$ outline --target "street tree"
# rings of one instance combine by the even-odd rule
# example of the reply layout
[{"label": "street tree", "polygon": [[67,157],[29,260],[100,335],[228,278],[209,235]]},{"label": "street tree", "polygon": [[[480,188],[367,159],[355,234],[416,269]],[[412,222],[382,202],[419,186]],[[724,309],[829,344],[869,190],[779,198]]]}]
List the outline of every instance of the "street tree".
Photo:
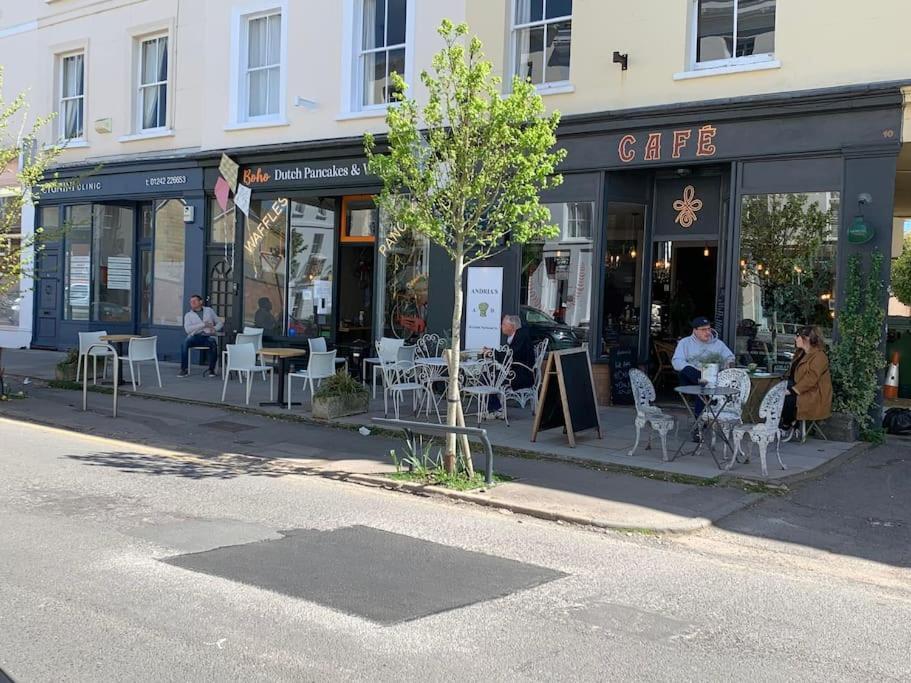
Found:
[{"label": "street tree", "polygon": [[[444,20],[437,31],[446,45],[432,59],[432,74],[424,70],[419,77],[429,96],[423,108],[407,94],[407,85],[399,74],[390,74],[395,101],[386,113],[388,151],[379,153],[373,135],[364,136],[370,171],[382,179],[383,187],[376,203],[390,228],[384,247],[392,245],[399,236],[413,230],[444,249],[454,263],[453,298],[447,403],[447,425],[463,424],[459,384],[460,334],[463,302],[462,285],[464,269],[515,244],[555,236],[560,230],[552,223],[549,211],[539,203],[539,192],[563,182],[556,170],[566,151],[554,149],[559,113],[545,114],[543,102],[532,83],[514,77],[510,93],[503,95],[501,79],[492,74],[492,65],[484,56],[479,38],[469,35],[468,25]],[[443,459],[447,470],[453,472],[456,464],[456,437],[449,434]],[[465,453],[465,465],[471,474],[470,457]]]},{"label": "street tree", "polygon": [[[38,142],[41,130],[53,120],[53,115],[31,118],[26,93],[20,93],[8,102],[3,95],[3,68],[0,66],[0,176],[15,176],[15,183],[6,185],[0,206],[0,298],[20,289],[22,280],[32,274],[34,255],[40,248],[41,229],[20,238],[22,209],[25,205],[37,203],[42,192],[55,183],[46,177],[47,168],[60,155],[61,147],[54,145],[41,146]],[[0,356],[0,393],[2,390],[2,356]]]}]

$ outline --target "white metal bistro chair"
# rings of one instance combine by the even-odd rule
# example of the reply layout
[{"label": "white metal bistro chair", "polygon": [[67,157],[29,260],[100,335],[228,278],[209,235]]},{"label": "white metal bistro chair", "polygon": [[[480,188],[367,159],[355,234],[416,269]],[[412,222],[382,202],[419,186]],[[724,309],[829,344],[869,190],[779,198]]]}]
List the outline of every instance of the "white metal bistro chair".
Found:
[{"label": "white metal bistro chair", "polygon": [[108,335],[107,331],[78,332],[79,348],[77,363],[77,367],[76,382],[80,380],[81,372],[87,373],[89,357],[93,363],[93,384],[97,383],[97,362],[98,358],[103,358],[102,381],[106,378],[107,362],[112,356],[110,351],[101,340],[101,337]]},{"label": "white metal bistro chair", "polygon": [[636,432],[635,442],[629,453],[630,457],[634,455],[639,445],[641,429],[647,426],[651,428],[645,450],[651,449],[651,441],[652,431],[657,432],[661,441],[663,461],[668,462],[667,443],[667,435],[675,426],[676,422],[674,416],[666,414],[658,407],[651,405],[656,397],[653,383],[643,371],[634,368],[629,370],[629,377],[636,410],[635,424]]},{"label": "white metal bistro chair", "polygon": [[273,368],[258,364],[255,346],[251,342],[242,344],[226,344],[226,362],[223,371],[223,389],[221,399],[224,403],[230,372],[237,371],[246,382],[246,391],[245,402],[249,406],[252,384],[252,376],[254,372],[267,372],[269,376],[269,389],[270,401],[273,400]]},{"label": "white metal bistro chair", "polygon": [[763,476],[768,476],[766,458],[768,448],[773,442],[776,446],[776,454],[782,470],[786,469],[780,454],[780,447],[781,435],[779,427],[779,423],[787,390],[787,382],[783,381],[776,385],[766,394],[761,403],[758,414],[760,419],[765,421],[754,425],[745,425],[733,428],[733,436],[735,448],[733,456],[726,466],[727,471],[731,469],[741,451],[743,437],[749,437],[751,443],[746,455],[745,463],[749,461],[749,456],[753,444],[758,445],[760,456],[761,471]]},{"label": "white metal bistro chair", "polygon": [[411,392],[413,413],[417,415],[424,400],[434,404],[439,422],[440,416],[436,402],[425,381],[425,366],[415,365],[413,355],[409,361],[408,357],[414,352],[407,350],[415,347],[401,347],[397,353],[397,360],[390,362],[381,357],[380,361],[383,374],[384,404],[384,416],[388,416],[388,409],[389,397],[392,397],[395,418],[399,419],[401,403],[404,399],[405,392]]},{"label": "white metal bistro chair", "polygon": [[[138,363],[145,362],[154,362],[159,387],[162,387],[161,378],[157,354],[157,336],[150,337],[133,338],[129,340],[127,359],[129,365],[131,381],[134,392],[136,390],[137,384],[141,385],[141,367]],[[135,375],[134,372],[134,362],[135,364]]]},{"label": "white metal bistro chair", "polygon": [[543,377],[543,364],[547,354],[547,349],[549,342],[547,338],[534,345],[535,362],[533,367],[529,368],[523,364],[518,362],[513,362],[513,368],[519,366],[529,371],[533,377],[533,383],[531,387],[517,389],[507,388],[506,395],[507,399],[515,401],[520,407],[524,408],[530,402],[532,414],[536,413],[538,396]]},{"label": "white metal bistro chair", "polygon": [[[751,387],[750,376],[745,369],[729,368],[720,372],[717,377],[717,386],[736,388],[739,392],[730,398],[715,420],[715,425],[730,441],[733,437],[733,432],[735,428],[743,424],[742,412],[749,398]],[[713,397],[711,409],[715,412],[724,402],[724,397]],[[700,416],[703,423],[707,423],[711,418],[708,408]],[[713,429],[712,438],[712,446],[716,444],[716,435]],[[728,448],[725,443],[724,448]]]},{"label": "white metal bistro chair", "polygon": [[288,409],[291,410],[292,398],[292,379],[299,379],[303,381],[305,386],[309,386],[311,402],[315,388],[319,386],[322,380],[333,376],[336,372],[336,351],[311,351],[308,358],[308,364],[306,369],[292,372],[287,375],[287,385]]},{"label": "white metal bistro chair", "polygon": [[508,387],[515,374],[513,368],[513,352],[509,346],[505,345],[493,350],[489,350],[484,353],[481,360],[481,364],[472,384],[463,388],[462,392],[469,396],[469,407],[472,399],[477,401],[477,422],[479,426],[483,418],[488,412],[489,400],[492,395],[499,397],[505,423],[509,426],[506,400]]}]

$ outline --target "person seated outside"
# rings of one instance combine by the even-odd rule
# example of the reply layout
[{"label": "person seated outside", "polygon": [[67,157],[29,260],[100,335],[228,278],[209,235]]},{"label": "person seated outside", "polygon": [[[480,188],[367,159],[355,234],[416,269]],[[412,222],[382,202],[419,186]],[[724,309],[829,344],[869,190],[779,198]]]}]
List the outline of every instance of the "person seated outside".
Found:
[{"label": "person seated outside", "polygon": [[[514,389],[530,388],[534,383],[534,376],[530,369],[534,367],[535,360],[534,347],[528,329],[523,327],[519,315],[505,315],[501,322],[501,332],[506,338],[506,343],[513,352],[513,367],[514,376],[509,385]],[[488,412],[498,419],[503,419],[502,407],[498,396],[490,396],[488,402]],[[503,361],[503,352],[494,351],[494,358],[499,362]],[[521,362],[521,366],[514,365]]]},{"label": "person seated outside", "polygon": [[808,326],[800,329],[795,339],[797,351],[790,367],[788,378],[788,388],[779,424],[783,441],[788,441],[794,437],[796,423],[801,420],[817,421],[831,417],[833,393],[829,363],[819,331],[816,327]]},{"label": "person seated outside", "polygon": [[[735,358],[733,352],[718,338],[708,319],[704,317],[697,317],[692,322],[692,334],[678,341],[672,360],[672,366],[677,373],[681,386],[692,386],[706,383],[702,378],[702,366],[711,358],[720,358],[720,368],[731,367]],[[694,413],[697,418],[701,415],[705,405],[702,399],[697,397],[694,403]],[[698,419],[693,429],[693,440],[700,443],[702,435]]]},{"label": "person seated outside", "polygon": [[178,377],[187,377],[189,352],[190,347],[208,346],[208,368],[204,373],[203,377],[210,377],[215,375],[215,367],[217,359],[217,341],[214,335],[223,328],[223,321],[219,318],[211,307],[204,306],[203,298],[197,294],[190,297],[189,303],[191,310],[186,313],[184,319],[184,327],[187,334],[181,349],[181,367]]}]

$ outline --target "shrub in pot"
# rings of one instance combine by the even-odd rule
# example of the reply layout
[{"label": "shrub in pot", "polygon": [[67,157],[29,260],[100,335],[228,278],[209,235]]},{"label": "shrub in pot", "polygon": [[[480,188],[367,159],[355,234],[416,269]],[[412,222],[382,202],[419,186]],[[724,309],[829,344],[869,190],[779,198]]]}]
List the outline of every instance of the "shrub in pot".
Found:
[{"label": "shrub in pot", "polygon": [[369,403],[369,394],[368,389],[346,372],[336,374],[324,380],[314,393],[312,404],[312,412],[314,417],[327,420],[349,415],[367,412]]},{"label": "shrub in pot", "polygon": [[79,357],[78,348],[69,349],[65,358],[58,363],[55,368],[55,378],[59,381],[75,381]]}]

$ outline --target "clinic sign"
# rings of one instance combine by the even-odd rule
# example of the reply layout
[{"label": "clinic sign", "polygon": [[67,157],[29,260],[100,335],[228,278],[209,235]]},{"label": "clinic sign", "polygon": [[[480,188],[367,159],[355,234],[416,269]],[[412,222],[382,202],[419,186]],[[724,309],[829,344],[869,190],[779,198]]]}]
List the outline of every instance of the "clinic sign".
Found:
[{"label": "clinic sign", "polygon": [[84,199],[125,197],[155,194],[181,196],[183,192],[196,190],[201,192],[203,175],[200,168],[183,168],[140,172],[122,173],[94,173],[78,178],[60,178],[42,188],[43,199]]},{"label": "clinic sign", "polygon": [[500,345],[501,336],[500,323],[502,316],[503,284],[503,267],[468,267],[467,280],[465,338],[464,348],[469,349],[494,348]]}]

